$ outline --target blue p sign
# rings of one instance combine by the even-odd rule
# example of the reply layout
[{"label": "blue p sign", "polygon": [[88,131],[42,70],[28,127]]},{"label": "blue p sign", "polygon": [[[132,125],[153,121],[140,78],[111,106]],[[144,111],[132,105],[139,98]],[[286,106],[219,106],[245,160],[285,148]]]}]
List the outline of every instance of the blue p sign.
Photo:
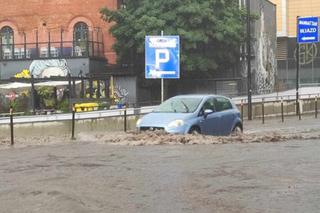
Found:
[{"label": "blue p sign", "polygon": [[170,58],[170,54],[168,49],[156,49],[156,69],[160,70],[161,64],[164,64],[169,62]]},{"label": "blue p sign", "polygon": [[178,79],[180,76],[180,57],[179,36],[147,36],[146,39],[145,49],[146,55],[145,77],[148,79],[155,79],[159,78],[170,79]]}]

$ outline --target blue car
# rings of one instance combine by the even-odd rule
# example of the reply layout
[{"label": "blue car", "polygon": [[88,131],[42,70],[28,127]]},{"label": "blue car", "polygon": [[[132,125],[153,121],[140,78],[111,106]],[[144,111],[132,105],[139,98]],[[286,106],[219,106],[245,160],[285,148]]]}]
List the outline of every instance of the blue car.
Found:
[{"label": "blue car", "polygon": [[157,107],[152,113],[146,115],[137,121],[136,125],[138,130],[143,131],[163,130],[168,133],[179,134],[199,134],[223,136],[233,134],[238,134],[243,131],[243,127],[239,111],[233,102],[227,97],[215,95],[182,95],[170,98]]}]

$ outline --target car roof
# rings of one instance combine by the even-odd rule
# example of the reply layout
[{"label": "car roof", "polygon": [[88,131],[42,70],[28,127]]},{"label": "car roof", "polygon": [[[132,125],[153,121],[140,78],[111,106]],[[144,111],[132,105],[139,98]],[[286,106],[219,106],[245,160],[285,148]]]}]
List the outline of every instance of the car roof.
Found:
[{"label": "car roof", "polygon": [[211,94],[186,94],[188,95],[183,95],[173,96],[175,97],[179,97],[184,98],[182,97],[189,98],[201,98],[216,97],[222,97],[229,98],[221,95]]}]

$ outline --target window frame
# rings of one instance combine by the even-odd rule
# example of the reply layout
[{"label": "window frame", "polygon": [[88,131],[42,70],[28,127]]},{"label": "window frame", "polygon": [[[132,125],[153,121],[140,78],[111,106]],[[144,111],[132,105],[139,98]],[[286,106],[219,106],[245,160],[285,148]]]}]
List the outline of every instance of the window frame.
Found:
[{"label": "window frame", "polygon": [[[204,114],[205,108],[204,107],[207,102],[211,100],[213,101],[213,107],[214,109],[210,109],[214,111],[212,112],[215,112],[214,98],[215,97],[209,97],[202,105],[200,111],[199,110],[199,115],[197,116],[203,116]],[[209,109],[208,107],[207,109]]]},{"label": "window frame", "polygon": [[[214,100],[215,98],[215,103],[214,101],[216,112],[221,112],[233,109],[233,106],[231,102],[228,98],[222,97],[215,97]],[[226,107],[218,108],[217,103],[220,103],[218,102],[222,103],[221,106],[224,106],[222,105],[227,104],[228,106]]]},{"label": "window frame", "polygon": [[[80,36],[81,41],[87,41],[89,36],[89,28],[88,24],[82,21],[80,21],[76,23],[73,28],[73,40],[74,42],[78,42],[77,33],[81,33]],[[85,37],[84,39],[81,37]]]},{"label": "window frame", "polygon": [[[73,28],[73,54],[76,56],[88,56],[89,54],[89,26],[86,22],[82,21],[80,21],[76,23]],[[77,48],[75,47],[80,47],[80,51],[79,48],[75,49]],[[80,35],[79,37],[77,36]]]},{"label": "window frame", "polygon": [[[14,43],[14,32],[13,28],[12,28],[9,26],[5,26],[3,27],[2,27],[0,31],[1,43],[3,45],[13,45]],[[8,40],[8,39],[12,41],[11,42],[5,43],[4,44],[3,39]],[[11,36],[8,36],[9,35]]]}]

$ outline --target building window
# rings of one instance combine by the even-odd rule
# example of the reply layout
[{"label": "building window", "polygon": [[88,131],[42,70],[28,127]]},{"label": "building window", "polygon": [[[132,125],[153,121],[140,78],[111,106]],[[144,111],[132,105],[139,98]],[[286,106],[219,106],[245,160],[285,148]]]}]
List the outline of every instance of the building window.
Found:
[{"label": "building window", "polygon": [[2,28],[0,32],[2,53],[2,58],[7,59],[12,59],[13,48],[14,44],[14,33],[11,27],[7,26],[6,26]]},{"label": "building window", "polygon": [[118,9],[126,9],[126,1],[124,0],[119,0],[117,1]]},{"label": "building window", "polygon": [[88,48],[88,26],[86,23],[82,22],[79,22],[75,24],[74,29],[74,39],[73,37],[74,45],[74,55],[77,56],[86,56],[88,52],[87,50]]}]

